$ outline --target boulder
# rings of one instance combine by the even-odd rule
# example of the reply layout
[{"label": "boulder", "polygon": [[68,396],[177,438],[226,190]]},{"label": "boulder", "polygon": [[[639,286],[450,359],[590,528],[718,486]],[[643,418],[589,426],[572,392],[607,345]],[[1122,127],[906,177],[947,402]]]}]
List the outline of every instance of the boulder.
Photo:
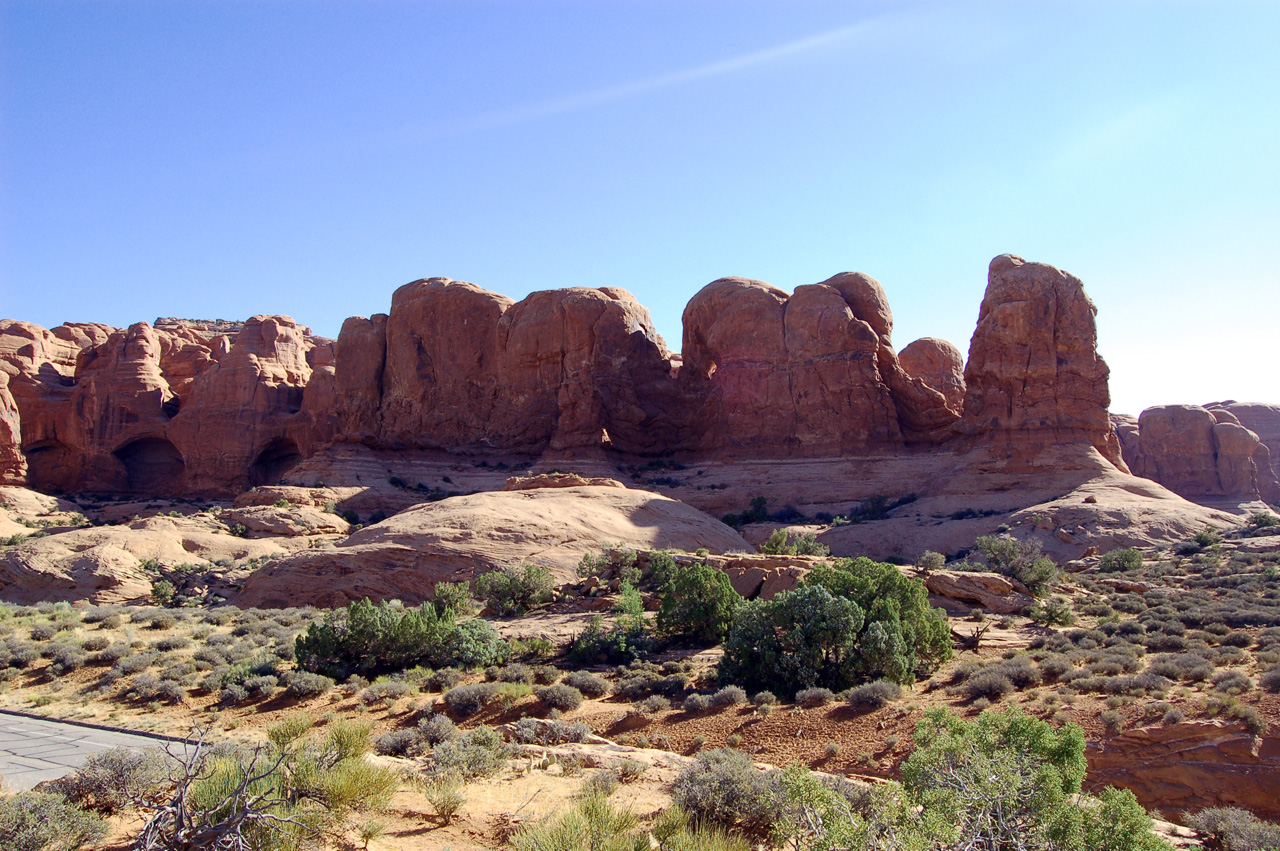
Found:
[{"label": "boulder", "polygon": [[962,413],[965,393],[964,358],[959,349],[948,341],[926,336],[911,343],[898,354],[899,362],[908,375],[921,381],[944,396],[948,408],[957,414]]},{"label": "boulder", "polygon": [[933,594],[978,606],[988,613],[999,614],[1014,614],[1022,611],[1034,601],[1030,596],[1017,590],[1009,579],[997,573],[940,570],[930,573],[925,579],[926,589]]},{"label": "boulder", "polygon": [[257,533],[262,536],[282,536],[286,537],[324,535],[347,535],[350,531],[350,524],[340,516],[308,506],[294,505],[283,507],[269,505],[228,509],[218,514],[219,519],[230,526],[241,525],[250,533]]}]

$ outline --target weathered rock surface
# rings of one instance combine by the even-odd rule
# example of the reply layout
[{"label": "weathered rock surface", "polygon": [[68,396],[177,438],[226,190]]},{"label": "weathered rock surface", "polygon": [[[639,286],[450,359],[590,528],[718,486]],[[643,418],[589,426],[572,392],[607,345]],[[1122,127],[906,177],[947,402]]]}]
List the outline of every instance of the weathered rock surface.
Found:
[{"label": "weathered rock surface", "polygon": [[278,476],[301,458],[299,442],[308,447],[314,431],[310,417],[298,413],[311,370],[306,355],[328,342],[313,337],[286,317],[256,317],[235,326],[235,342],[220,333],[228,323],[201,324],[167,320],[162,329],[141,323],[120,330],[91,325],[61,326],[50,331],[23,323],[0,322],[0,368],[7,372],[21,419],[23,451],[28,463],[27,483],[42,489],[159,495],[230,493]]},{"label": "weathered rock surface", "polygon": [[279,507],[272,505],[229,509],[219,513],[218,518],[226,524],[244,526],[249,533],[260,533],[265,536],[282,536],[347,535],[351,526],[346,520],[331,513],[306,506]]},{"label": "weathered rock surface", "polygon": [[899,362],[908,375],[922,381],[929,387],[943,394],[949,409],[957,413],[962,413],[966,388],[964,376],[964,358],[959,349],[950,342],[936,338],[926,337],[912,342],[899,353]]},{"label": "weathered rock surface", "polygon": [[620,544],[638,547],[694,550],[704,547],[715,553],[750,548],[732,529],[679,502],[647,491],[607,486],[588,486],[479,493],[419,505],[356,533],[337,545],[273,561],[249,577],[236,604],[243,606],[341,605],[365,597],[418,602],[430,598],[436,582],[465,580],[490,570],[527,563],[546,565],[561,581],[572,576],[583,554]]},{"label": "weathered rock surface", "polygon": [[[951,345],[926,337],[897,355],[892,345],[893,318],[883,286],[862,273],[844,273],[788,293],[759,281],[727,277],[706,286],[686,306],[682,355],[671,354],[636,299],[614,287],[538,292],[518,302],[445,277],[416,281],[396,291],[388,314],[347,320],[337,341],[318,339],[286,317],[255,317],[243,323],[160,322],[121,329],[76,324],[49,330],[14,322],[0,323],[0,368],[7,374],[30,484],[45,490],[231,496],[257,485],[240,507],[302,496],[313,506],[355,511],[363,522],[447,494],[503,488],[508,470],[569,468],[589,479],[620,479],[661,490],[715,516],[744,510],[756,496],[766,496],[772,512],[791,504],[805,514],[845,514],[871,496],[914,501],[885,520],[836,528],[824,535],[838,554],[911,557],[904,544],[953,551],[1029,506],[1053,505],[1071,521],[1036,532],[1058,556],[1077,557],[1104,538],[1122,537],[1123,519],[1155,524],[1131,534],[1147,544],[1220,519],[1124,474],[1118,440],[1107,416],[1107,367],[1096,354],[1095,310],[1077,277],[1004,254],[993,260],[967,367]],[[1225,410],[1210,426],[1218,485],[1246,483],[1265,445],[1252,446],[1244,421]],[[22,477],[2,434],[16,422],[0,397],[0,460],[11,482]],[[1083,510],[1068,498],[1091,482],[1094,504]]]},{"label": "weathered rock surface", "polygon": [[1033,602],[1033,598],[1017,590],[1009,579],[999,574],[987,572],[969,572],[940,570],[934,572],[925,578],[925,586],[932,594],[976,605],[991,614],[1012,614],[1021,612]]},{"label": "weathered rock surface", "polygon": [[0,370],[0,485],[19,485],[25,483],[27,470],[26,459],[21,450],[21,425],[20,414],[15,401],[9,390],[9,374]]},{"label": "weathered rock surface", "polygon": [[1108,368],[1096,348],[1096,307],[1084,291],[1081,280],[1048,264],[1031,263],[1012,255],[1000,255],[990,263],[987,289],[982,303],[965,370],[965,402],[960,431],[970,434],[981,434],[1005,444],[1013,454],[1032,454],[1047,444],[1080,443],[1093,446],[1107,459],[1123,469],[1119,445],[1109,422]]},{"label": "weathered rock surface", "polygon": [[[1245,427],[1233,411],[1223,406],[1209,408],[1192,405],[1166,405],[1146,409],[1135,422],[1132,417],[1113,417],[1127,463],[1134,473],[1158,482],[1188,499],[1209,502],[1263,500],[1273,502],[1280,497],[1280,484],[1273,469],[1269,449],[1255,432]],[[1239,406],[1256,422],[1266,428],[1272,426],[1265,414],[1266,406]]]},{"label": "weathered rock surface", "polygon": [[142,563],[150,558],[169,567],[185,564],[204,566],[219,560],[239,560],[279,555],[308,545],[304,539],[293,545],[288,538],[251,540],[231,535],[225,526],[208,515],[188,517],[155,516],[120,526],[86,527],[30,540],[0,551],[0,599],[27,604],[43,601],[85,601],[97,604],[117,603],[148,597],[154,577],[143,569]]},{"label": "weathered rock surface", "polygon": [[1136,728],[1096,743],[1091,742],[1086,753],[1089,765],[1086,787],[1094,790],[1108,784],[1130,789],[1145,806],[1160,808],[1169,814],[1210,807],[1229,806],[1246,808],[1263,819],[1280,820],[1280,739],[1274,736],[1254,737],[1242,724],[1217,721],[1196,721],[1166,726]]}]

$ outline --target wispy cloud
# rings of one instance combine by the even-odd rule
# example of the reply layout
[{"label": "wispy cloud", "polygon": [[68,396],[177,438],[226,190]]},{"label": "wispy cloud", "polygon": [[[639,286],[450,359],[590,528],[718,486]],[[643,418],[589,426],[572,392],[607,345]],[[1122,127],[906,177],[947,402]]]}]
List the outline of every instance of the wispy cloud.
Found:
[{"label": "wispy cloud", "polygon": [[1187,98],[1181,93],[1170,93],[1144,103],[1121,114],[1097,123],[1070,139],[1051,161],[1055,168],[1074,168],[1124,158],[1171,129],[1187,109]]},{"label": "wispy cloud", "polygon": [[699,66],[514,108],[456,121],[449,129],[458,132],[512,125],[592,108],[693,82],[729,75],[759,66],[778,62],[849,42],[874,31],[879,18],[866,21]]}]

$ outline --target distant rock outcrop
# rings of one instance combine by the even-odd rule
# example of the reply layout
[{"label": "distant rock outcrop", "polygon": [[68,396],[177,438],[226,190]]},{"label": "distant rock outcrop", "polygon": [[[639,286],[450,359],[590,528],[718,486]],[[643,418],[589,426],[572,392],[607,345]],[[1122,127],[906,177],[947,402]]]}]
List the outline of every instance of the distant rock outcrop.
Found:
[{"label": "distant rock outcrop", "polygon": [[[1187,499],[1204,502],[1264,500],[1272,503],[1280,501],[1280,483],[1272,466],[1272,453],[1257,433],[1244,426],[1230,406],[1165,405],[1146,409],[1138,418],[1115,416],[1113,422],[1122,445],[1125,459],[1133,473],[1159,482]],[[1270,434],[1273,427],[1278,436],[1274,439],[1280,447],[1280,409],[1276,409],[1276,426],[1272,426],[1268,415],[1271,405],[1238,406]]]},{"label": "distant rock outcrop", "polygon": [[1243,807],[1265,820],[1280,819],[1280,737],[1255,735],[1242,724],[1217,721],[1192,721],[1168,726],[1135,728],[1088,746],[1088,788],[1095,789],[1110,785],[1130,789],[1146,807],[1159,807],[1169,813],[1222,806]]}]

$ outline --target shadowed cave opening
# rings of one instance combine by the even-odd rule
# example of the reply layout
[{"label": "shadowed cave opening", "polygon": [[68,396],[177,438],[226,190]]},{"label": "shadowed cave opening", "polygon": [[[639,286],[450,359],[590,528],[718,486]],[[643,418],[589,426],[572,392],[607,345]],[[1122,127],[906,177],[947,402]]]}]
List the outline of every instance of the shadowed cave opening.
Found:
[{"label": "shadowed cave opening", "polygon": [[251,482],[255,486],[276,484],[303,459],[296,442],[286,438],[279,438],[268,444],[258,455],[251,468]]},{"label": "shadowed cave opening", "polygon": [[72,453],[64,444],[55,441],[30,446],[24,450],[28,468],[27,475],[28,486],[35,490],[46,493],[63,491],[72,487],[74,471]]},{"label": "shadowed cave opening", "polygon": [[185,460],[178,450],[170,441],[160,438],[143,438],[122,446],[113,453],[126,470],[129,491],[136,493],[160,495],[174,494],[181,491],[185,475]]}]

